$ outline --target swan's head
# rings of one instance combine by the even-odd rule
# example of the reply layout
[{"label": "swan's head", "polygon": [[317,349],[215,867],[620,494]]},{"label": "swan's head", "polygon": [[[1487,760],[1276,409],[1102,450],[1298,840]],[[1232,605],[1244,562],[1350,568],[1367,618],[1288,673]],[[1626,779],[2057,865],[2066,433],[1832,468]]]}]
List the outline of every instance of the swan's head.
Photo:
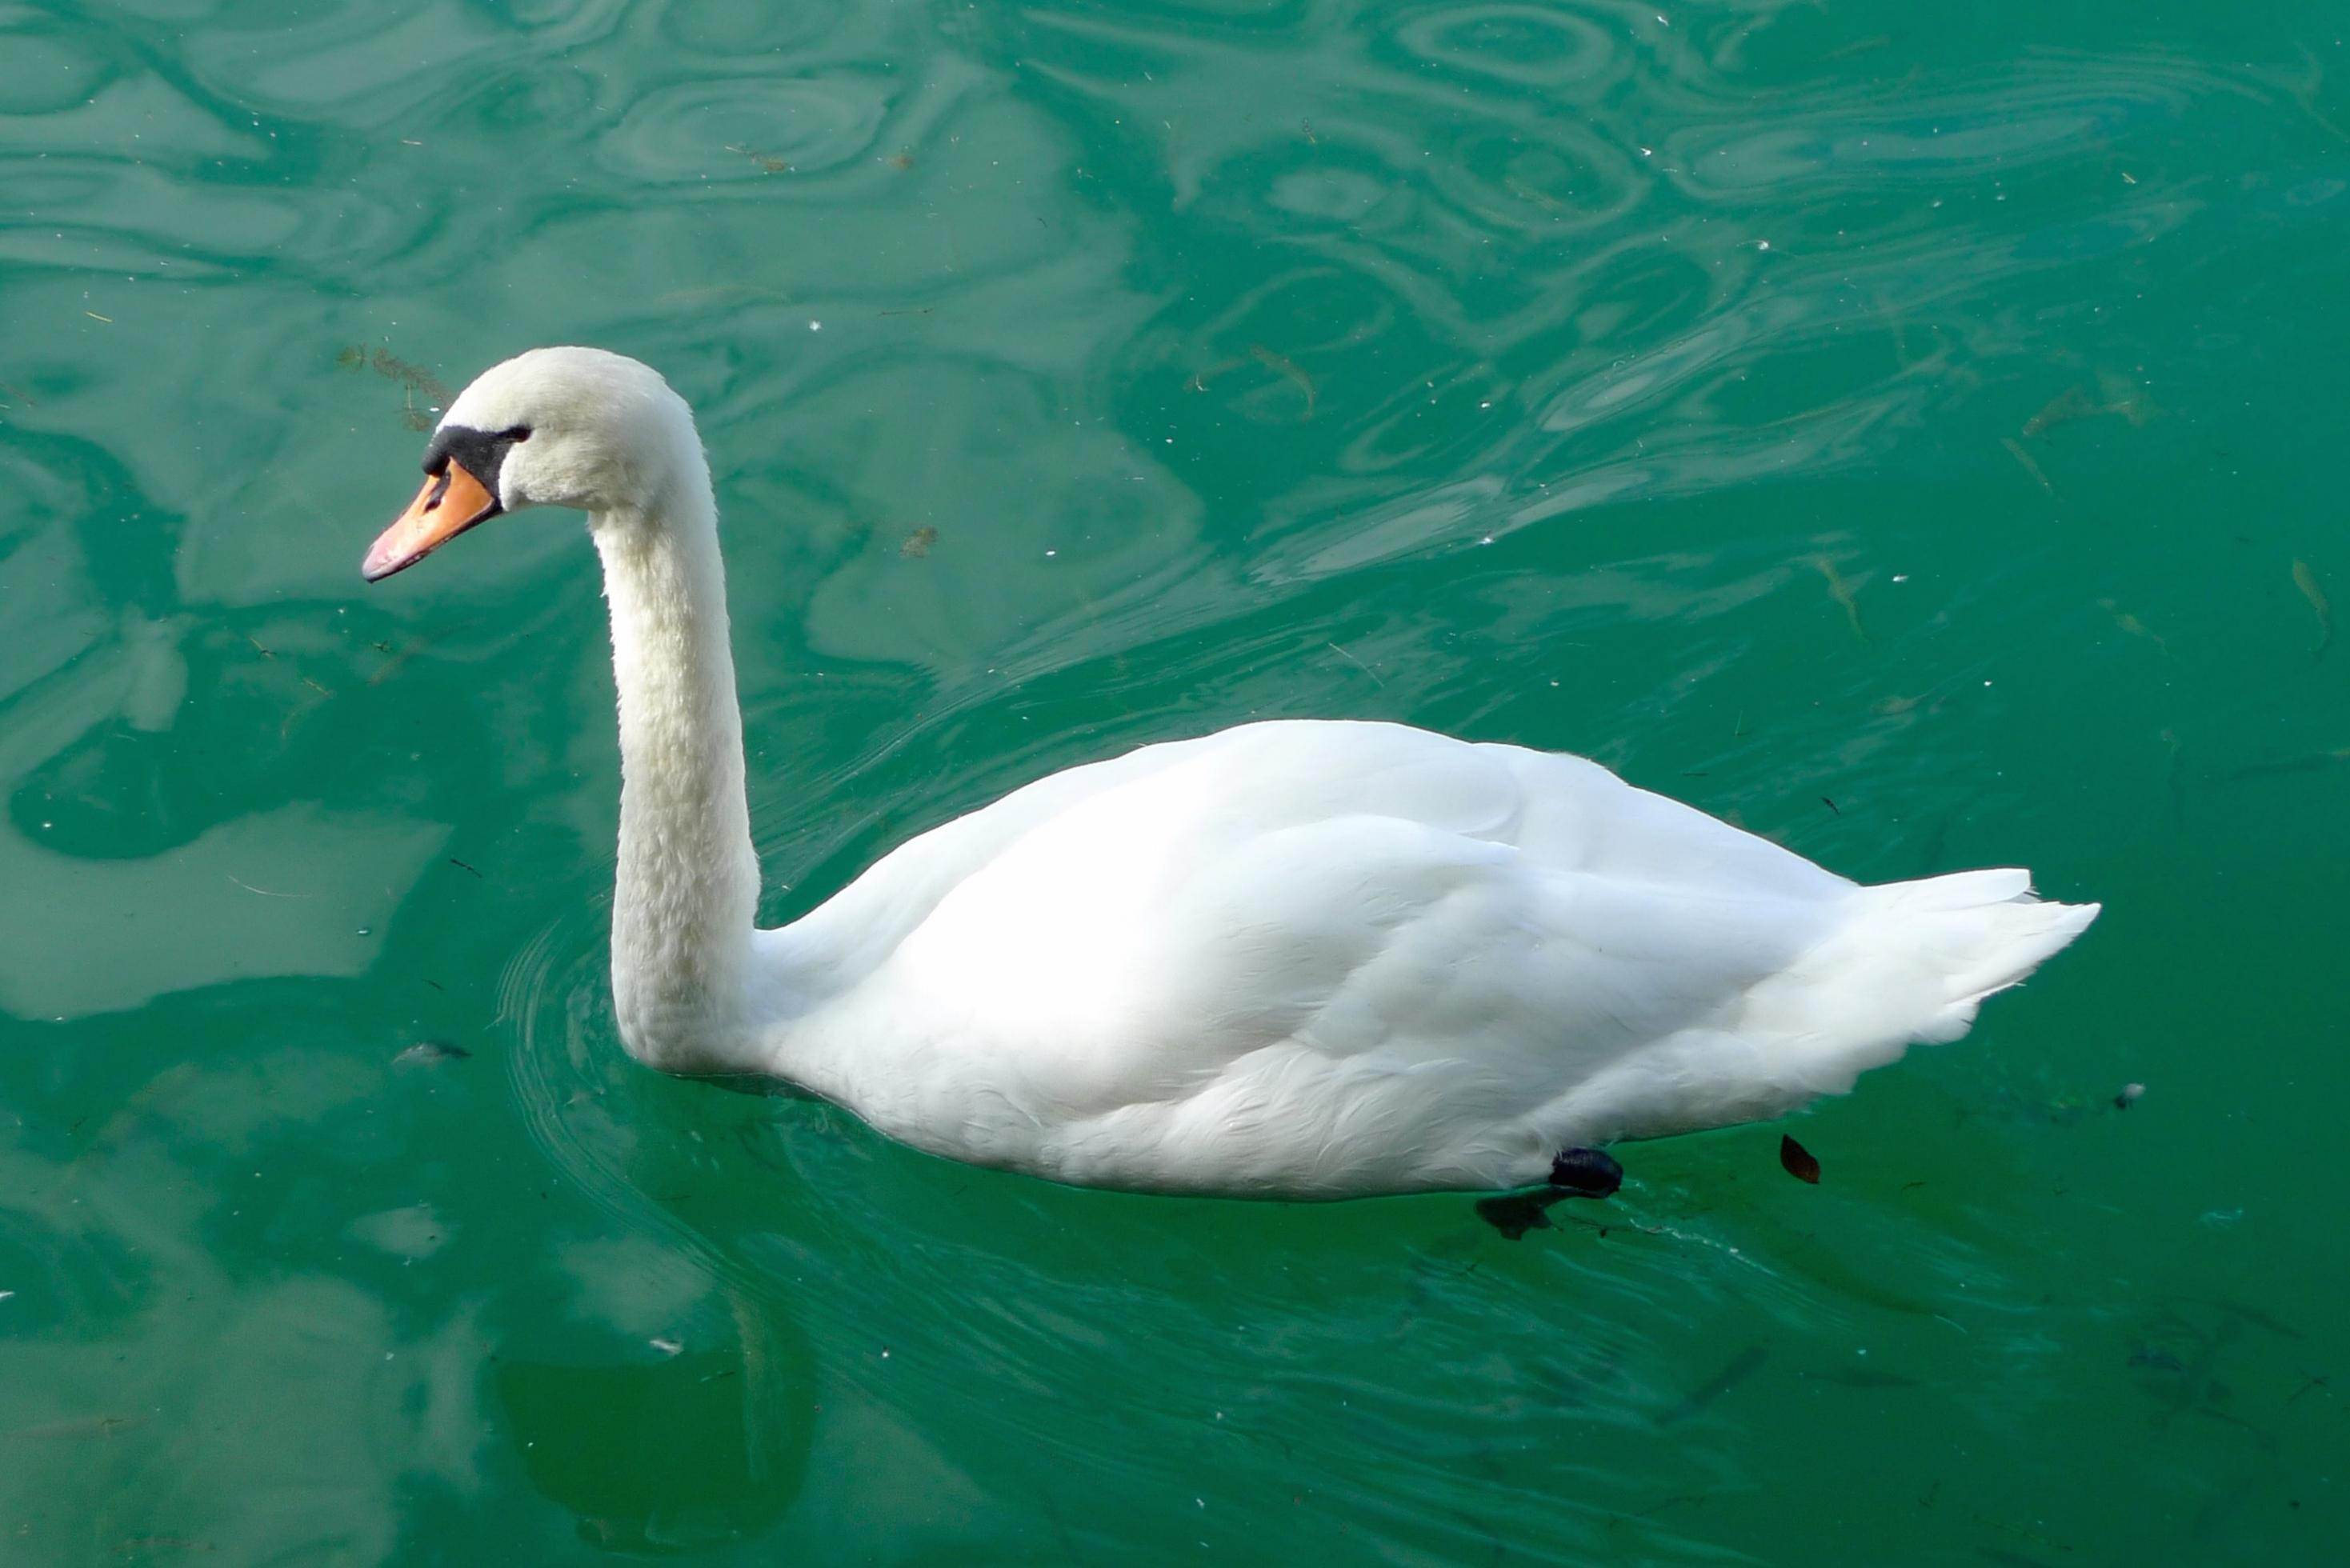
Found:
[{"label": "swan's head", "polygon": [[452,403],[423,453],[426,483],[404,513],[375,541],[361,567],[369,582],[400,571],[464,531],[498,514],[536,505],[573,506],[600,515],[645,514],[681,478],[700,452],[689,410],[656,371],[634,359],[595,348],[566,347],[534,349],[484,371]]}]

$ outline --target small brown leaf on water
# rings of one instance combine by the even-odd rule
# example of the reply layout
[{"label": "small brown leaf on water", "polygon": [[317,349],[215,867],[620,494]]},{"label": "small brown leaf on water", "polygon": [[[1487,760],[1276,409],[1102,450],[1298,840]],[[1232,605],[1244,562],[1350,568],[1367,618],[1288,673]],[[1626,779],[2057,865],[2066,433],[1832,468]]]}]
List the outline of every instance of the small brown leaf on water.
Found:
[{"label": "small brown leaf on water", "polygon": [[452,400],[452,396],[448,387],[422,367],[405,360],[379,347],[372,350],[369,358],[369,367],[384,378],[397,381],[437,405],[444,405]]},{"label": "small brown leaf on water", "polygon": [[911,533],[900,545],[899,553],[902,558],[914,559],[928,556],[938,538],[938,530],[931,526],[923,526]]},{"label": "small brown leaf on water", "polygon": [[1780,1154],[1782,1167],[1789,1173],[1804,1182],[1817,1185],[1821,1178],[1821,1168],[1817,1158],[1790,1136],[1783,1135]]}]

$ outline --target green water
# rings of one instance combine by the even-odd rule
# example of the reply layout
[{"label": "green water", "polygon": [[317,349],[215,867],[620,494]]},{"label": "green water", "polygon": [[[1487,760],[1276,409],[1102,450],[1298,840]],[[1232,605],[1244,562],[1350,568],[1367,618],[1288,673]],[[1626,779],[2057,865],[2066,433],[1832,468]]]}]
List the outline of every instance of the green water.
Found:
[{"label": "green water", "polygon": [[[1147,4],[0,3],[0,1556],[11,1563],[484,1563],[662,1551],[701,1561],[2110,1564],[2340,1562],[2350,1535],[2341,945],[2350,647],[2329,648],[2304,577],[2350,617],[2342,450],[2350,424],[2350,27],[2323,6],[1818,5]],[[1793,1125],[1826,1178],[1789,1180],[1773,1126],[1627,1148],[1623,1195],[1513,1245],[1449,1196],[1315,1208],[1140,1199],[954,1168],[886,1143],[836,1110],[658,1079],[621,1055],[603,980],[619,771],[596,566],[568,515],[501,521],[392,584],[362,588],[358,556],[410,493],[431,408],[485,364],[545,341],[608,345],[659,365],[700,410],[723,504],[768,919],[810,909],[893,843],[1055,767],[1260,715],[1363,715],[1586,753],[1865,879],[2023,863],[2053,896],[2105,899],[2104,921],[1960,1046],[1921,1052]]]}]

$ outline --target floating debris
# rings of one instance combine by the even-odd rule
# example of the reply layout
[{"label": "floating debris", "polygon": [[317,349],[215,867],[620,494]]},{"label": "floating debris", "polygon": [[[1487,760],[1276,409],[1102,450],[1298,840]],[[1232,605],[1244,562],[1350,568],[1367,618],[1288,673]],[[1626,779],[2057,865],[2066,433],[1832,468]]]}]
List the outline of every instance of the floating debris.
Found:
[{"label": "floating debris", "polygon": [[2059,425],[2075,421],[2107,415],[2121,417],[2134,427],[2142,427],[2155,410],[2140,385],[2127,377],[2109,370],[2097,372],[2098,396],[2094,400],[2082,385],[2069,387],[2024,422],[2021,433],[2027,438],[2036,437]]},{"label": "floating debris", "polygon": [[935,527],[926,525],[917,529],[908,535],[899,546],[899,553],[901,558],[917,559],[927,556],[938,540],[938,532]]},{"label": "floating debris", "polygon": [[1808,1184],[1817,1185],[1821,1179],[1821,1168],[1818,1159],[1790,1136],[1783,1136],[1780,1152],[1781,1164],[1789,1174]]},{"label": "floating debris", "polygon": [[725,151],[736,153],[748,159],[768,174],[791,171],[792,166],[785,160],[762,154],[744,147],[730,144],[725,147]]},{"label": "floating debris", "polygon": [[2054,487],[2038,463],[2014,437],[2002,437],[2002,443],[2041,487],[2044,492],[2054,495]]},{"label": "floating debris", "polygon": [[1335,652],[1362,672],[1374,682],[1375,686],[1384,689],[1384,682],[1367,663],[1334,641],[1327,641],[1326,645]]},{"label": "floating debris", "polygon": [[2313,652],[2313,658],[2321,658],[2330,645],[2332,635],[2330,605],[2313,568],[2304,560],[2295,559],[2292,566],[2292,576],[2295,584],[2314,612],[2319,628],[2319,639]]},{"label": "floating debris", "polygon": [[1767,1349],[1757,1344],[1742,1352],[1715,1375],[1693,1391],[1678,1405],[1657,1418],[1656,1426],[1668,1427],[1697,1416],[1759,1369],[1767,1359]]},{"label": "floating debris", "polygon": [[433,1064],[448,1061],[469,1059],[473,1053],[463,1047],[448,1042],[427,1040],[413,1044],[398,1054],[393,1060],[396,1064]]},{"label": "floating debris", "polygon": [[2104,410],[2090,399],[2083,387],[2074,384],[2053,399],[2023,423],[2021,433],[2026,438],[2035,437],[2058,425],[2094,416]]},{"label": "floating debris", "polygon": [[368,683],[371,686],[380,684],[387,679],[416,652],[420,643],[413,641],[395,650],[388,643],[379,642],[372,645],[377,650],[389,654],[387,661],[369,676]]},{"label": "floating debris", "polygon": [[1857,640],[1866,645],[1871,640],[1865,628],[1854,592],[1830,559],[1823,556],[1814,557],[1814,564],[1826,581],[1831,596],[1843,609],[1852,630]]},{"label": "floating debris", "polygon": [[[437,404],[445,405],[453,400],[450,389],[424,368],[405,360],[379,347],[366,354],[366,364],[380,375],[397,381]],[[351,363],[348,356],[358,351],[355,347],[338,358],[348,366]]]},{"label": "floating debris", "polygon": [[1203,393],[1209,390],[1212,380],[1253,360],[1290,380],[1299,388],[1305,398],[1304,420],[1312,418],[1316,400],[1316,388],[1310,376],[1295,363],[1262,344],[1251,344],[1246,358],[1223,359],[1193,373],[1185,383],[1185,389]]},{"label": "floating debris", "polygon": [[2112,1103],[2116,1110],[2126,1110],[2145,1095],[2146,1085],[2141,1083],[2133,1082],[2124,1085],[2122,1089],[2113,1096]]},{"label": "floating debris", "polygon": [[337,353],[337,363],[344,369],[369,368],[380,376],[402,384],[404,403],[401,418],[405,427],[418,431],[432,430],[437,423],[436,415],[454,400],[451,389],[427,369],[405,360],[379,347],[371,349],[363,345],[348,345]]},{"label": "floating debris", "polygon": [[2150,629],[2134,615],[2120,608],[2114,599],[2101,597],[2096,603],[2115,619],[2116,625],[2127,634],[2150,640],[2167,657],[2170,653],[2166,639]]},{"label": "floating debris", "polygon": [[1261,344],[1251,344],[1247,349],[1250,357],[1291,381],[1302,390],[1305,400],[1305,409],[1301,418],[1310,420],[1314,413],[1316,399],[1315,384],[1305,370],[1292,360]]}]

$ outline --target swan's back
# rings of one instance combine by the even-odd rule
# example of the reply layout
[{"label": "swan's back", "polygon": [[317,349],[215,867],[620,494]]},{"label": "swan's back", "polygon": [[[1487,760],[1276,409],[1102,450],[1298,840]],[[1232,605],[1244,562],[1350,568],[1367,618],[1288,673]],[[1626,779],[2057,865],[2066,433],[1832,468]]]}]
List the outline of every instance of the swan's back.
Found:
[{"label": "swan's back", "polygon": [[1621,781],[1589,761],[1369,722],[1274,722],[1153,747],[1052,776],[900,847],[806,922],[766,937],[779,981],[776,1071],[853,1104],[885,1129],[941,1152],[1102,1185],[1312,1196],[1443,1186],[1501,1187],[1537,1180],[1558,1148],[1773,1116],[1897,1055],[1913,1039],[1955,1037],[1982,993],[2016,980],[2095,914],[2028,902],[2021,872],[1866,890],[1762,839]]}]

